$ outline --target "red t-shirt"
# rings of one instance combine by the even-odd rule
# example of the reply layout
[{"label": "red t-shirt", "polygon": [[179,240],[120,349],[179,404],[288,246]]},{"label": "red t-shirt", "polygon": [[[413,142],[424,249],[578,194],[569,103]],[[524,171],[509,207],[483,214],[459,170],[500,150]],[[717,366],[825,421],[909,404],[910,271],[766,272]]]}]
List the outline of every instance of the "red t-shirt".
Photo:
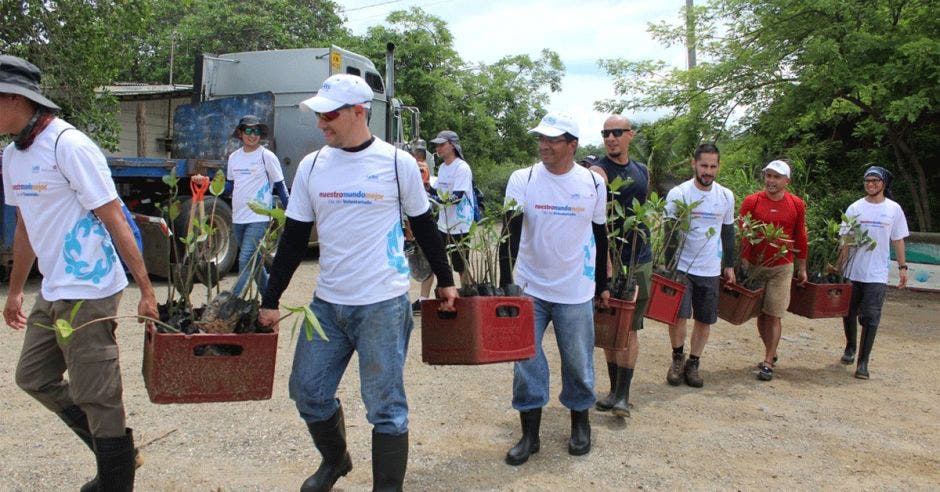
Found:
[{"label": "red t-shirt", "polygon": [[807,236],[805,218],[805,204],[802,199],[788,192],[784,192],[784,197],[778,201],[773,201],[767,196],[766,191],[761,191],[748,196],[743,200],[739,215],[744,216],[750,213],[752,218],[781,227],[792,242],[788,241],[787,246],[788,252],[783,256],[773,261],[768,261],[778,253],[779,247],[762,241],[756,245],[752,245],[747,241],[741,240],[741,255],[753,265],[776,266],[794,262],[794,252],[797,258],[805,260],[807,256]]}]

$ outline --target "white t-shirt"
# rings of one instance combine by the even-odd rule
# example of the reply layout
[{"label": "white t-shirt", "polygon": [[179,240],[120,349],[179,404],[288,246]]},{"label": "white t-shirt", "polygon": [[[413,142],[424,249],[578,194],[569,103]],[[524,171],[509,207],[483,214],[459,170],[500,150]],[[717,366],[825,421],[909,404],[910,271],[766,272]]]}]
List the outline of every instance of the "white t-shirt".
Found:
[{"label": "white t-shirt", "polygon": [[242,224],[269,221],[268,217],[254,213],[248,206],[249,202],[256,201],[267,206],[273,206],[273,184],[284,180],[279,160],[274,153],[263,147],[259,147],[251,152],[245,152],[243,147],[229,155],[226,176],[228,180],[232,180],[234,187],[232,199],[233,213],[233,223]]},{"label": "white t-shirt", "polygon": [[127,279],[108,231],[92,211],[118,198],[105,157],[95,143],[80,131],[66,130],[59,140],[56,159],[54,153],[56,139],[63,130],[74,127],[57,117],[38,136],[26,151],[17,150],[12,143],[3,152],[3,184],[6,204],[18,207],[43,277],[41,289],[42,297],[48,301],[67,299],[101,299],[117,293],[127,285]]},{"label": "white t-shirt", "polygon": [[[401,211],[410,216],[418,216],[428,211],[429,203],[416,162],[413,157],[376,137],[374,142],[361,152],[349,152],[336,148],[326,147],[305,157],[300,163],[294,178],[292,195],[286,213],[289,218],[305,222],[316,222],[320,248],[320,273],[317,281],[316,296],[327,302],[346,305],[366,305],[394,298],[408,292],[410,271],[403,250],[404,240],[399,209],[399,186],[401,191]],[[398,164],[398,185],[393,164],[396,153]]]},{"label": "white t-shirt", "polygon": [[438,169],[436,187],[439,196],[443,197],[454,192],[465,192],[460,202],[443,208],[438,217],[438,227],[440,231],[452,234],[463,234],[469,232],[470,226],[473,220],[473,207],[472,172],[469,165],[463,159],[457,158],[449,164],[442,162]]},{"label": "white t-shirt", "polygon": [[[679,255],[678,270],[692,275],[710,277],[719,276],[721,272],[722,246],[721,239],[721,226],[734,223],[735,202],[732,191],[713,181],[709,191],[703,191],[695,187],[694,178],[673,187],[666,196],[666,215],[673,218],[676,214],[676,201],[688,204],[700,202],[690,213],[690,228]],[[710,229],[714,233],[709,237]]]},{"label": "white t-shirt", "polygon": [[541,162],[530,168],[519,169],[510,176],[506,191],[506,204],[514,199],[523,211],[523,224],[518,256],[515,265],[514,280],[527,294],[551,302],[571,304],[583,303],[593,298],[595,287],[595,244],[592,223],[605,224],[606,186],[602,178],[595,173],[577,165],[564,175],[551,174]]},{"label": "white t-shirt", "polygon": [[[845,215],[850,218],[856,218],[860,225],[876,243],[875,249],[868,251],[863,248],[858,250],[846,266],[846,277],[854,281],[870,283],[888,283],[890,261],[891,241],[902,239],[910,235],[905,215],[899,204],[887,198],[881,203],[871,203],[862,198],[850,205],[846,211]],[[844,222],[842,233],[847,232]]]}]

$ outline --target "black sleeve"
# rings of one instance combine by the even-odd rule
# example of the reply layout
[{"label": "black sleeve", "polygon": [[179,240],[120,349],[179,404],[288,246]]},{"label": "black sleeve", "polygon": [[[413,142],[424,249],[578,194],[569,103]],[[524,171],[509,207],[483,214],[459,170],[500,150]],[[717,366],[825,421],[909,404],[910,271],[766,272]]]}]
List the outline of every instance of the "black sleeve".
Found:
[{"label": "black sleeve", "polygon": [[504,234],[508,231],[506,238],[500,243],[499,250],[500,286],[505,286],[513,283],[513,273],[511,267],[518,255],[519,246],[521,235],[523,220],[522,214],[518,214],[513,217],[510,212],[504,218],[503,228]]},{"label": "black sleeve", "polygon": [[608,290],[607,265],[608,255],[608,242],[606,224],[600,224],[592,223],[592,227],[596,245],[595,274],[595,295],[600,295],[603,291]]},{"label": "black sleeve", "polygon": [[452,272],[446,256],[445,246],[432,215],[430,210],[416,217],[408,217],[411,229],[417,242],[429,263],[437,279],[437,287],[450,287],[455,285]]},{"label": "black sleeve", "polygon": [[270,277],[262,296],[261,308],[277,309],[281,295],[288,285],[293,274],[301,262],[308,243],[314,222],[302,222],[287,218],[284,230],[281,235],[278,245],[277,252],[270,271]]},{"label": "black sleeve", "polygon": [[722,258],[723,268],[733,267],[735,259],[735,228],[734,224],[723,224],[721,228],[722,254]]}]

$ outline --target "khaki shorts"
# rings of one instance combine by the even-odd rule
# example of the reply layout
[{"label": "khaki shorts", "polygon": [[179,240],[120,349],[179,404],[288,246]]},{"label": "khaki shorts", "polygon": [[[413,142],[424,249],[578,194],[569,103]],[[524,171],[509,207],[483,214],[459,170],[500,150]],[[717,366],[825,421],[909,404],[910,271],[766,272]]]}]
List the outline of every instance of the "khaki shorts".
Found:
[{"label": "khaki shorts", "polygon": [[790,300],[790,293],[794,267],[793,262],[782,265],[771,267],[753,267],[750,276],[751,280],[764,284],[765,292],[761,313],[772,316],[782,318],[787,311]]}]

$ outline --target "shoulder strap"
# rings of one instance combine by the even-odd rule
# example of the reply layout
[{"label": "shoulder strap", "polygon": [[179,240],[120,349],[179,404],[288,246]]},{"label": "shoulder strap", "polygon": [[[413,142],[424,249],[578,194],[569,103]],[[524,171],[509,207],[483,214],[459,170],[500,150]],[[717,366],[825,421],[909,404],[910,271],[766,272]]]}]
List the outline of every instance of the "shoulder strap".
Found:
[{"label": "shoulder strap", "polygon": [[68,128],[64,129],[58,134],[54,143],[54,159],[56,166],[56,168],[66,181],[70,183],[69,179],[67,177],[61,170],[58,159],[57,150],[59,141],[64,133],[70,130],[76,130],[73,126]]}]

